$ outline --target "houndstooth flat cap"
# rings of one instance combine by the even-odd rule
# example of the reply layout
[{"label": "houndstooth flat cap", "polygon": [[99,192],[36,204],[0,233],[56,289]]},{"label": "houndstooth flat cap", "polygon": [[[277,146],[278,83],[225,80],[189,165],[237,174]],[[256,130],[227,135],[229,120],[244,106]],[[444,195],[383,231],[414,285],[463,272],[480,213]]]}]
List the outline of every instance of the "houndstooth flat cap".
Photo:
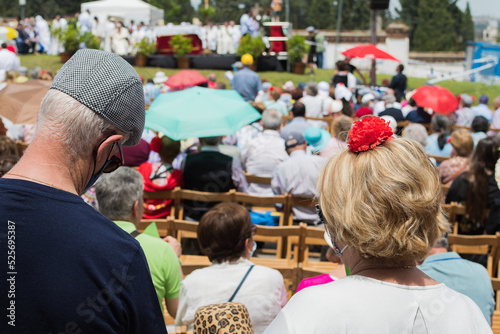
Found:
[{"label": "houndstooth flat cap", "polygon": [[82,49],[77,52],[61,69],[54,79],[51,89],[56,89],[67,94],[103,117],[122,131],[132,134],[124,146],[133,146],[139,143],[145,123],[145,103],[142,83],[135,69],[118,55],[103,51],[87,49]]}]

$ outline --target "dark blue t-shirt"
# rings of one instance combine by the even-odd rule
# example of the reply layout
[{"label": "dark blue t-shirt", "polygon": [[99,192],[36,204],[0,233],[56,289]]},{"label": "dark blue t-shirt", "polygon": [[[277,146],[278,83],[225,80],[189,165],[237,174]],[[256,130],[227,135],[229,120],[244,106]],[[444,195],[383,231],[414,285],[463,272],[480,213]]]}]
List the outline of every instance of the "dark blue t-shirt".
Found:
[{"label": "dark blue t-shirt", "polygon": [[89,206],[77,195],[29,181],[9,179],[0,179],[0,248],[3,277],[0,284],[2,319],[0,323],[0,333],[167,333],[145,257],[139,244],[134,238]]}]

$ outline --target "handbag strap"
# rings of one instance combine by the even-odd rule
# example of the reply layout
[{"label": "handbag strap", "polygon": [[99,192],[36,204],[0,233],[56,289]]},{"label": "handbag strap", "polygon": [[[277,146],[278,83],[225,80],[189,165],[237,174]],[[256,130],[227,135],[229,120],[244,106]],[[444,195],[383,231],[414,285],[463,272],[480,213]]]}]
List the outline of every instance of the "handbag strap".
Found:
[{"label": "handbag strap", "polygon": [[136,230],[133,231],[129,234],[135,238],[139,235],[142,234]]},{"label": "handbag strap", "polygon": [[232,301],[238,292],[244,282],[253,268],[254,266],[255,265],[251,265],[249,269],[247,271],[245,275],[232,295],[229,299],[228,302],[232,302]]}]

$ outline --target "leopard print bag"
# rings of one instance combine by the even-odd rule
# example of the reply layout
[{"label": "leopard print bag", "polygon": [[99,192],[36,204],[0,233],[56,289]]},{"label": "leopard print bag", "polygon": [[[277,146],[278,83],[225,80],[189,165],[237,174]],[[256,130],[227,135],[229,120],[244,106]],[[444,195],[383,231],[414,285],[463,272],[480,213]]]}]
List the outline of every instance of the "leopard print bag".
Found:
[{"label": "leopard print bag", "polygon": [[253,334],[253,330],[247,308],[242,303],[229,302],[209,305],[198,308],[195,314],[193,334]]}]

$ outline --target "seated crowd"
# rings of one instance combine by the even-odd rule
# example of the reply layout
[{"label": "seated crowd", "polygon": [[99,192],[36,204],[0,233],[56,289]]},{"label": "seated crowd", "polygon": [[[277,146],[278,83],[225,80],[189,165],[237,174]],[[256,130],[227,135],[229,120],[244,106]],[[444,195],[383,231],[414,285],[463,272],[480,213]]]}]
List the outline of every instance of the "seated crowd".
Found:
[{"label": "seated crowd", "polygon": [[[472,258],[478,264],[448,250],[447,235],[450,229],[441,204],[455,202],[465,204],[466,215],[459,220],[458,231],[462,234],[480,235],[500,233],[500,192],[498,181],[500,150],[500,136],[490,129],[500,128],[500,97],[494,100],[495,113],[488,109],[488,97],[482,96],[477,107],[472,107],[472,97],[462,94],[458,111],[443,115],[418,106],[412,98],[389,89],[379,92],[354,90],[349,74],[342,76],[347,64],[339,63],[334,87],[324,81],[295,85],[289,81],[281,87],[259,83],[254,91],[246,86],[245,95],[252,94],[250,101],[262,118],[243,127],[231,135],[195,138],[179,141],[143,127],[142,106],[130,105],[136,112],[132,134],[126,133],[122,118],[96,127],[95,144],[81,145],[85,158],[68,157],[65,168],[78,161],[77,171],[89,169],[71,192],[52,179],[41,181],[31,165],[38,159],[44,161],[41,168],[47,171],[50,159],[42,152],[45,145],[59,162],[58,151],[76,153],[77,148],[66,148],[70,141],[55,146],[45,137],[60,125],[49,106],[73,103],[74,107],[90,118],[104,119],[100,109],[66,87],[63,70],[42,104],[33,142],[23,157],[15,141],[24,139],[14,125],[0,121],[0,172],[3,177],[0,199],[14,198],[28,187],[25,182],[37,183],[30,200],[43,193],[50,208],[42,211],[61,221],[72,212],[70,207],[58,213],[55,203],[69,201],[76,212],[100,219],[98,246],[90,236],[90,232],[79,219],[78,233],[60,223],[58,233],[87,235],[77,245],[96,247],[91,254],[103,259],[108,253],[123,263],[138,262],[137,280],[121,295],[111,297],[109,310],[98,316],[101,332],[118,332],[111,328],[129,320],[128,332],[141,333],[141,326],[152,332],[163,332],[159,311],[165,307],[176,323],[196,332],[213,318],[203,318],[201,310],[210,305],[234,302],[242,305],[241,316],[249,327],[244,333],[380,332],[409,333],[489,333],[495,302],[489,276],[480,259]],[[328,245],[327,258],[332,262],[342,262],[346,267],[346,273],[333,272],[301,282],[295,295],[288,301],[282,274],[277,270],[251,263],[257,246],[254,236],[257,229],[247,208],[235,203],[203,203],[193,200],[183,202],[185,220],[196,221],[199,250],[210,259],[211,265],[184,276],[180,259],[182,252],[180,242],[169,236],[162,239],[137,230],[142,219],[156,219],[171,216],[173,199],[143,199],[143,193],[171,190],[177,188],[215,193],[233,191],[264,197],[287,194],[295,197],[318,200],[317,208],[293,206],[293,223],[323,228]],[[74,252],[60,255],[74,259],[72,278],[95,265]],[[141,86],[138,76],[128,73],[136,98],[154,98],[159,94]],[[110,60],[103,52],[86,50],[78,52],[74,57],[97,57],[127,68],[122,59]],[[87,80],[85,71],[70,62],[64,66],[75,79]],[[134,291],[145,281],[145,298],[136,306]],[[267,185],[247,181],[247,174],[270,179]],[[20,319],[38,321],[44,316],[34,311]],[[82,198],[100,212],[81,207]],[[92,282],[84,282],[87,293],[94,293]],[[95,281],[103,285],[108,277],[96,275]],[[22,210],[17,210],[14,219],[22,223]],[[115,66],[101,70],[113,77]],[[107,270],[112,272],[113,259],[106,259]],[[61,329],[44,322],[41,329]],[[105,245],[105,238],[111,238],[117,247]],[[11,199],[8,206],[0,209],[0,213],[10,213]],[[41,264],[36,264],[36,274],[42,274]],[[19,233],[26,233],[26,225],[20,225]],[[149,269],[151,282],[142,275]],[[42,225],[35,232],[46,235]],[[139,249],[134,255],[128,254],[130,248]],[[230,322],[219,321],[218,326],[228,326]],[[43,246],[50,249],[48,235]],[[138,318],[143,310],[150,317]],[[436,300],[440,307],[438,317],[435,308]],[[444,198],[442,186],[449,187]],[[84,329],[91,332],[91,325],[85,324]],[[83,267],[75,271],[80,260]]]}]

